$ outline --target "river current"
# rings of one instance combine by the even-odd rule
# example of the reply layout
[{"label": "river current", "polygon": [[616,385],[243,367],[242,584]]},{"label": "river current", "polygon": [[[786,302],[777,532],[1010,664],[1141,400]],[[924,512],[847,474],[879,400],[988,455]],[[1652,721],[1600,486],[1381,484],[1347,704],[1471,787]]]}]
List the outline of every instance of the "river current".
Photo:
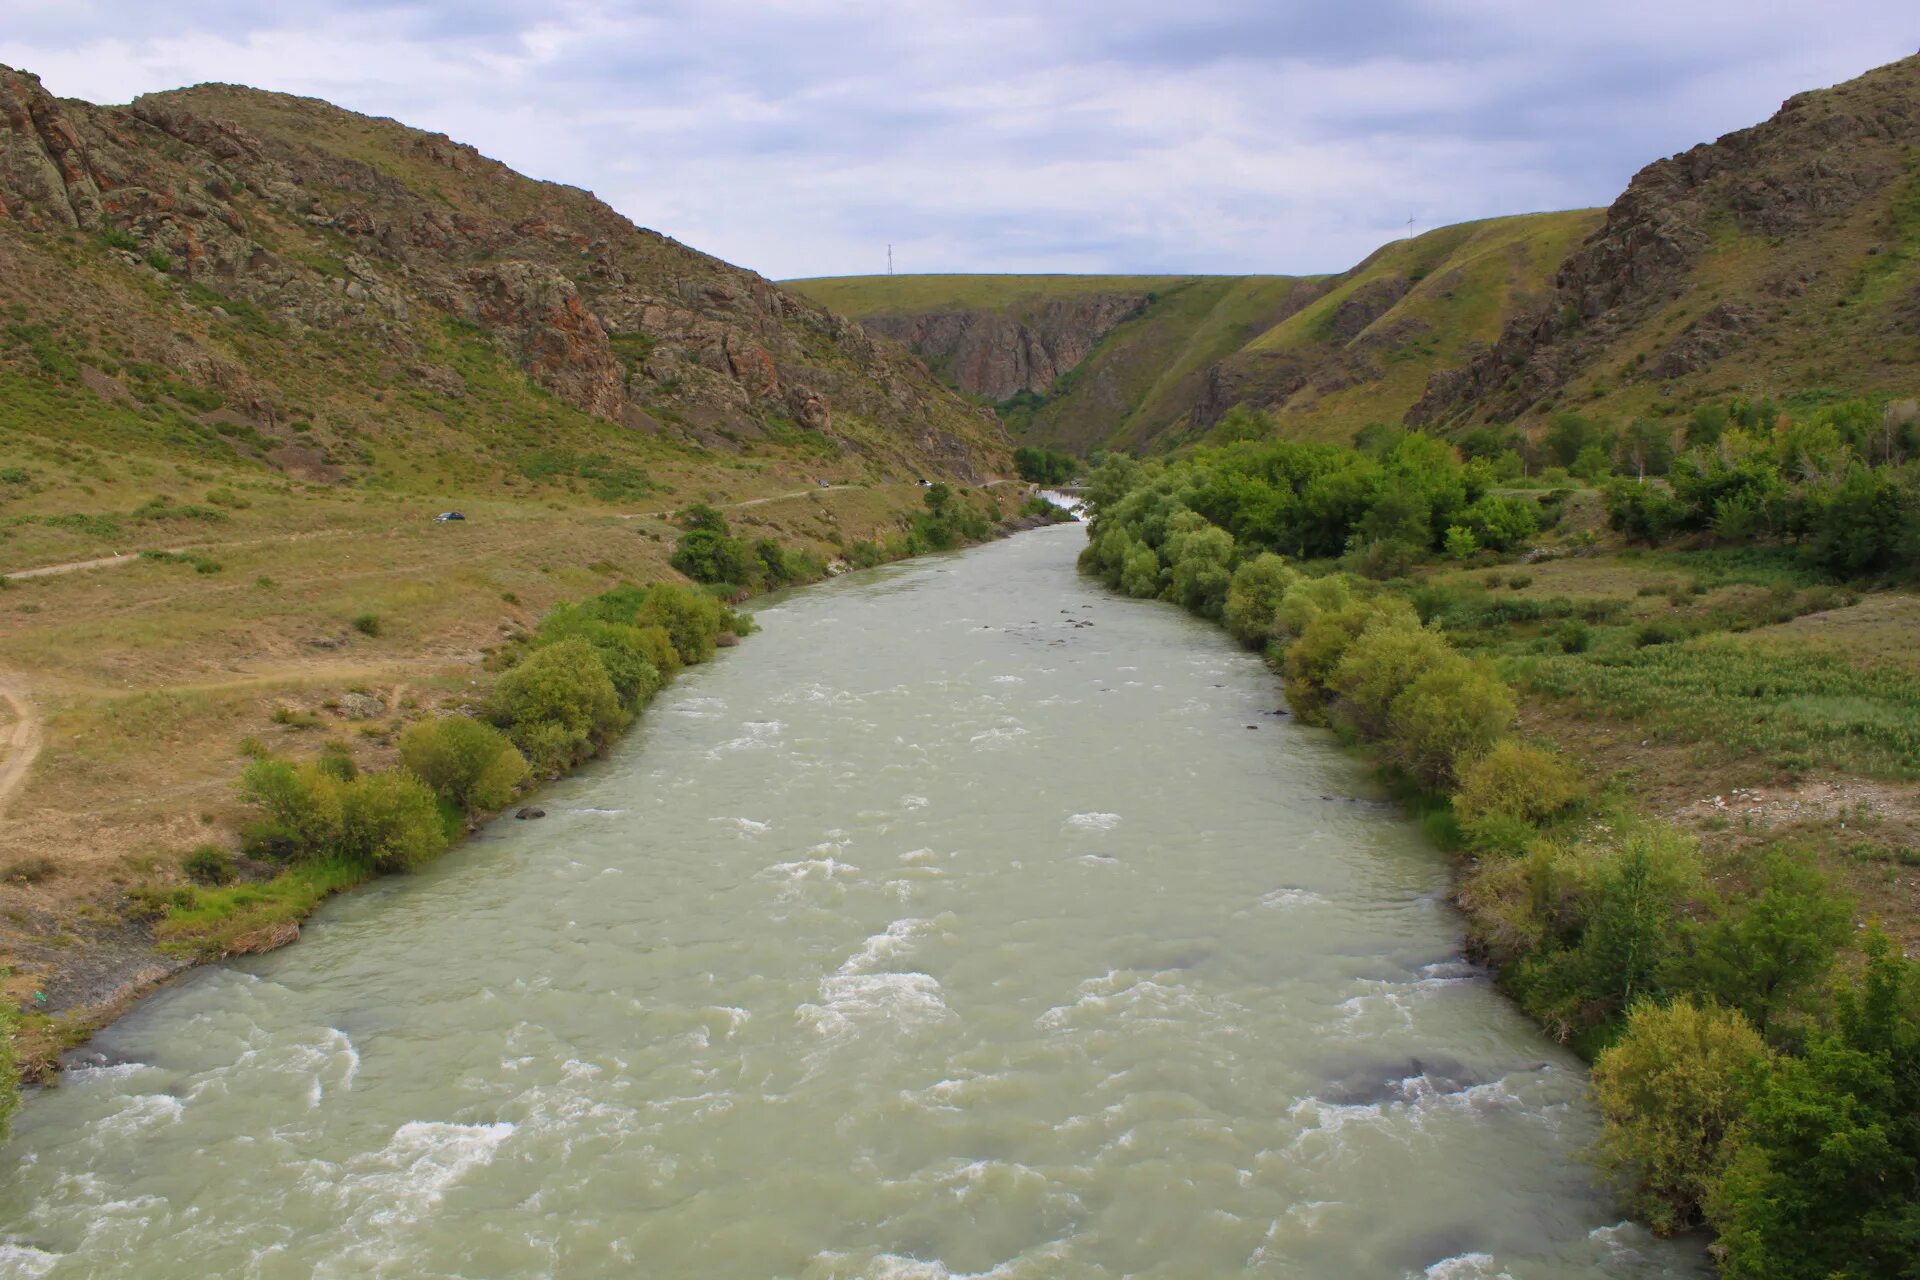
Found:
[{"label": "river current", "polygon": [[425,872],[383,882],[327,906],[293,949],[193,973],[96,1037],[105,1060],[28,1102],[0,1158],[0,1275],[40,1277],[795,1277],[1642,1277],[1696,1274],[1698,1254],[1631,1227],[1578,1158],[1595,1128],[1578,1063],[1519,1016],[1462,956],[1444,860],[1328,738],[1279,716],[1277,681],[1217,630],[1168,606],[1120,599],[1075,576],[1076,525],[836,580],[762,603],[760,635],[678,680],[613,756],[543,795],[544,821],[499,821]]}]

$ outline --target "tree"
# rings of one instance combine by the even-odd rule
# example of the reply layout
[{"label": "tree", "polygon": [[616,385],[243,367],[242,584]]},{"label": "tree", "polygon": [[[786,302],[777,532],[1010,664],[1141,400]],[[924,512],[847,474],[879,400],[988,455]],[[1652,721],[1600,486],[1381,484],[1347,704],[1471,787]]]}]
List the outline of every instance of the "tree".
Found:
[{"label": "tree", "polygon": [[470,812],[496,809],[509,802],[530,772],[525,758],[498,729],[463,715],[448,715],[410,725],[399,741],[400,764],[440,794]]},{"label": "tree", "polygon": [[1813,1037],[1803,1058],[1775,1057],[1756,1073],[1736,1155],[1708,1201],[1708,1215],[1720,1232],[1726,1280],[1912,1280],[1920,1254],[1920,1019],[1915,1018],[1915,969],[1875,930],[1862,946],[1868,958],[1863,981],[1836,995],[1836,1030]]},{"label": "tree", "polygon": [[1751,1094],[1744,1077],[1767,1056],[1763,1039],[1739,1013],[1681,998],[1668,1006],[1643,1000],[1630,1011],[1622,1037],[1596,1059],[1590,1080],[1603,1125],[1594,1150],[1601,1169],[1629,1178],[1632,1209],[1658,1234],[1670,1234],[1696,1223],[1734,1151],[1731,1141]]},{"label": "tree", "polygon": [[1852,903],[1831,891],[1822,875],[1804,858],[1776,852],[1764,865],[1761,890],[1737,909],[1722,904],[1714,918],[1700,930],[1691,955],[1681,966],[1682,978],[1688,985],[1742,1012],[1763,1036],[1781,1013],[1793,1007],[1798,997],[1827,974],[1836,953],[1852,934]]},{"label": "tree", "polygon": [[1298,574],[1288,566],[1283,557],[1269,552],[1264,552],[1241,564],[1233,573],[1223,610],[1223,620],[1229,632],[1243,644],[1257,647],[1265,644],[1271,636],[1276,610],[1287,591],[1298,579]]},{"label": "tree", "polygon": [[367,774],[344,788],[342,834],[338,851],[345,857],[384,872],[411,870],[438,856],[447,846],[447,837],[433,793],[423,781],[401,770]]},{"label": "tree", "polygon": [[[554,775],[603,748],[628,721],[611,680],[591,646],[583,638],[571,637],[533,651],[525,660],[499,677],[488,703],[489,717],[502,728],[533,765]],[[647,601],[652,605],[661,587]]]},{"label": "tree", "polygon": [[1422,784],[1436,790],[1449,790],[1456,784],[1460,770],[1489,751],[1512,727],[1517,707],[1511,690],[1488,665],[1449,653],[1447,660],[1436,662],[1394,699],[1387,717],[1387,751],[1401,767]]}]

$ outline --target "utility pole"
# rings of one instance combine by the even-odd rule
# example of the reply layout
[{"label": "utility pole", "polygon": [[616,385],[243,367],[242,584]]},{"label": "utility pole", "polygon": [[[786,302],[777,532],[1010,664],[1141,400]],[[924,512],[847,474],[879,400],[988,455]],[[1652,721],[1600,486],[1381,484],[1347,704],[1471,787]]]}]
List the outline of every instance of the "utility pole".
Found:
[{"label": "utility pole", "polygon": [[1413,231],[1415,220],[1411,209],[1407,223],[1407,229],[1406,238],[1410,241],[1413,237]]}]

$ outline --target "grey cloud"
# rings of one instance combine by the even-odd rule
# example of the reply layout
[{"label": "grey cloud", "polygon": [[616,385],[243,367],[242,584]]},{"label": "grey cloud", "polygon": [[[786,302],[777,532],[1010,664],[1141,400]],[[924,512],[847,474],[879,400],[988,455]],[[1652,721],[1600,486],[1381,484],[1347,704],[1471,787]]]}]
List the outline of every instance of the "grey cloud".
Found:
[{"label": "grey cloud", "polygon": [[891,239],[914,270],[1304,271],[1348,266],[1416,212],[1421,224],[1610,201],[1642,163],[1766,116],[1783,97],[1911,52],[1918,32],[1907,0],[1853,0],[1818,8],[1757,0],[1616,0],[1612,8],[1539,5],[1536,0],[1203,0],[1041,4],[1034,0],[766,3],[761,0],[311,0],[297,7],[228,0],[152,4],[19,0],[0,33],[0,58],[43,73],[54,91],[109,101],[197,79],[223,79],[321,96],[454,135],[534,175],[595,189],[639,222],[774,275],[878,269]]}]

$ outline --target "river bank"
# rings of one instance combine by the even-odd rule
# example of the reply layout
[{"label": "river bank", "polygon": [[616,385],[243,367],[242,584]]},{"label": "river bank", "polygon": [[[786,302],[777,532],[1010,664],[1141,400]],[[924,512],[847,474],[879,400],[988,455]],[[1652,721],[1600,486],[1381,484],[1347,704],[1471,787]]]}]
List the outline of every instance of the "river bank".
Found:
[{"label": "river bank", "polygon": [[[248,816],[233,787],[251,755],[263,750],[306,759],[331,742],[365,771],[392,768],[403,728],[433,710],[477,707],[488,681],[489,656],[534,628],[547,607],[621,581],[671,581],[672,526],[656,515],[580,521],[469,505],[470,521],[452,531],[372,526],[333,529],[324,569],[309,538],[251,540],[241,572],[271,569],[238,593],[225,574],[159,580],[164,565],[34,579],[32,601],[10,602],[17,627],[0,657],[33,674],[31,712],[48,745],[3,826],[11,858],[0,881],[6,990],[23,1011],[14,1041],[21,1074],[29,1082],[48,1080],[64,1055],[161,986],[207,958],[272,949],[297,938],[299,921],[341,884],[329,883],[299,897],[268,924],[209,950],[188,933],[157,949],[153,930],[181,911],[169,898],[195,891],[179,860],[198,846],[232,849]],[[922,506],[919,487],[837,486],[733,502],[741,528],[828,556],[857,543],[904,555],[898,536],[905,516]],[[367,634],[309,603],[321,582],[329,596],[357,602],[378,632]],[[49,651],[33,627],[55,617],[63,633],[86,628],[91,649]],[[115,693],[98,688],[106,670],[159,679],[137,693]],[[132,599],[157,617],[132,635],[117,622]],[[263,646],[252,658],[223,657],[206,643],[231,640]],[[1034,526],[1036,516],[996,516],[995,536]],[[986,511],[1003,510],[995,485],[969,497]],[[412,576],[441,557],[451,557],[431,579]],[[211,681],[188,675],[200,664],[218,664]],[[241,867],[256,878],[274,874],[270,864]],[[288,653],[299,644],[317,656]]]},{"label": "river bank", "polygon": [[34,1274],[108,1276],[425,1274],[593,1276],[638,1265],[676,1275],[833,1277],[1413,1274],[1654,1277],[1684,1274],[1699,1260],[1626,1227],[1572,1159],[1594,1125],[1571,1057],[1536,1034],[1461,957],[1444,860],[1333,745],[1276,717],[1272,675],[1210,628],[1173,610],[1110,598],[1072,572],[1079,532],[1062,528],[858,574],[761,602],[754,648],[685,674],[611,755],[543,793],[544,822],[497,822],[418,875],[390,878],[329,905],[298,947],[198,970],[101,1034],[103,1058],[23,1115],[0,1196],[0,1239]]}]

